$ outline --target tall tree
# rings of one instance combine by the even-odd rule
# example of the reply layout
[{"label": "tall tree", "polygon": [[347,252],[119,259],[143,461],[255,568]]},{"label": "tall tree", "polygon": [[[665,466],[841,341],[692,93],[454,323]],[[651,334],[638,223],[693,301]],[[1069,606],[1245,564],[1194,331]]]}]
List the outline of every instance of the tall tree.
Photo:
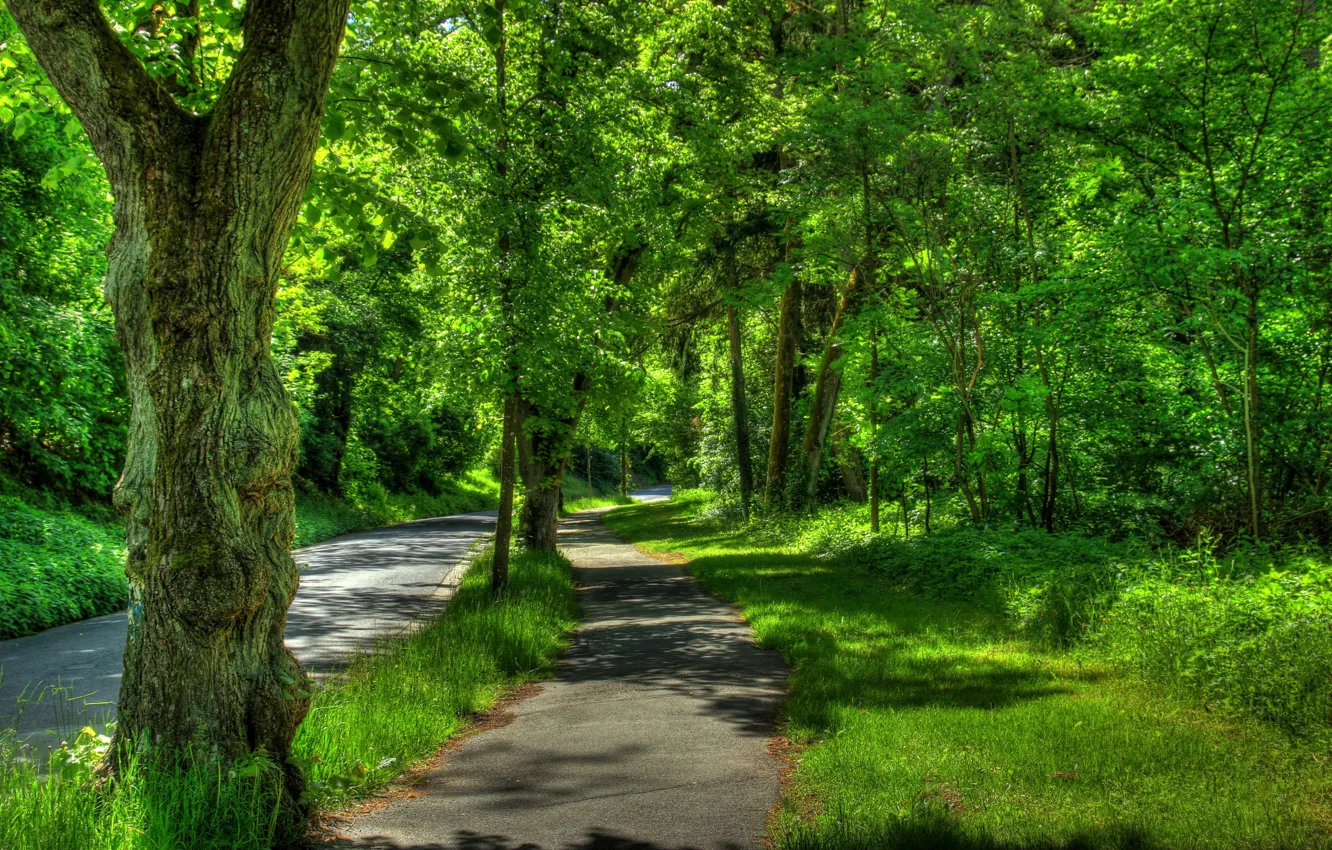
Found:
[{"label": "tall tree", "polygon": [[129,629],[116,735],[118,743],[147,738],[166,752],[216,752],[227,758],[262,752],[285,774],[288,802],[294,805],[303,787],[300,772],[287,760],[293,735],[308,706],[305,673],[283,643],[286,613],[297,587],[297,569],[288,551],[295,531],[291,474],[296,458],[297,420],[269,352],[280,264],[310,176],[323,105],[347,18],[348,0],[252,0],[244,10],[244,45],[210,109],[197,113],[184,108],[161,77],[153,77],[117,34],[95,0],[6,0],[36,57],[84,128],[107,173],[115,202],[106,287],[125,357],[132,408],[127,460],[114,499],[128,520]]}]

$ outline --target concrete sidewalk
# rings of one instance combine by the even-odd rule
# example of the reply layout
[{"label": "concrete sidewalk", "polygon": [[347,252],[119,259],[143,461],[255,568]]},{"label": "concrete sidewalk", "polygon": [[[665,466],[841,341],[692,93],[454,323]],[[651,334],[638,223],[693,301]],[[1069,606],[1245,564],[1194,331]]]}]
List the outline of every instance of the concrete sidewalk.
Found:
[{"label": "concrete sidewalk", "polygon": [[574,562],[584,620],[557,676],[535,695],[511,706],[513,722],[471,736],[412,788],[417,797],[393,801],[385,809],[352,822],[346,847],[481,850],[661,850],[761,847],[767,815],[780,798],[779,765],[767,752],[788,672],[776,654],[758,648],[732,608],[708,596],[683,569],[645,556],[604,528],[604,509],[578,514],[561,523],[560,546]]}]

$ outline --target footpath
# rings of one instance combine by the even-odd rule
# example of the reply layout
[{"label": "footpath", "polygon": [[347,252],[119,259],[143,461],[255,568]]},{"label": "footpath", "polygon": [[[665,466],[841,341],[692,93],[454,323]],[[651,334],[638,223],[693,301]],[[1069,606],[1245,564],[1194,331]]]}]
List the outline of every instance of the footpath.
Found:
[{"label": "footpath", "polygon": [[[605,508],[577,514],[561,522],[560,547],[573,561],[584,620],[555,678],[506,708],[508,713],[450,750],[409,789],[378,811],[360,816],[341,829],[348,838],[337,846],[391,850],[745,850],[762,847],[768,813],[780,798],[779,763],[767,752],[788,672],[776,654],[756,647],[749,629],[730,606],[708,596],[683,568],[645,556],[604,527]],[[634,494],[645,501],[661,498],[667,487]]]}]

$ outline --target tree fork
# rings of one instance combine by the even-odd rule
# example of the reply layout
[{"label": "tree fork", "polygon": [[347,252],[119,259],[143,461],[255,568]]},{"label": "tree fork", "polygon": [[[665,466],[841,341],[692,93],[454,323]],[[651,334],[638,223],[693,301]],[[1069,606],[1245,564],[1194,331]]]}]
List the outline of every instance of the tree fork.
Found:
[{"label": "tree fork", "polygon": [[308,709],[308,678],[283,641],[287,609],[298,587],[297,568],[288,551],[294,535],[293,472],[298,434],[296,415],[269,352],[281,260],[308,184],[323,106],[348,15],[347,0],[251,0],[246,9],[244,46],[210,113],[187,114],[124,46],[95,0],[6,0],[38,60],[87,133],[106,171],[115,200],[106,285],[127,367],[131,417],[126,464],[113,499],[126,518],[130,609],[118,726],[104,769],[114,775],[124,745],[148,738],[159,756],[178,759],[201,752],[226,760],[261,753],[285,775],[283,810],[299,815],[303,778],[288,759],[295,730]]}]

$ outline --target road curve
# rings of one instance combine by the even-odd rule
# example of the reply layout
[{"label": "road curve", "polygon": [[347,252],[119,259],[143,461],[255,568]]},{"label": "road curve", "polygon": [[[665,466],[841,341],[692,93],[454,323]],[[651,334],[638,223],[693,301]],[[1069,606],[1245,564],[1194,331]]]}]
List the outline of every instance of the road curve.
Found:
[{"label": "road curve", "polygon": [[[297,657],[317,674],[334,666],[379,635],[397,632],[409,623],[440,613],[458,582],[464,558],[474,543],[494,530],[495,511],[489,511],[420,520],[386,528],[342,535],[292,553],[302,567],[299,591],[288,615],[286,642]],[[55,741],[42,734],[51,729],[58,737],[83,725],[104,723],[113,717],[121,679],[127,616],[122,612],[47,630],[36,635],[0,641],[0,726],[15,726],[20,736],[38,745]]]}]

